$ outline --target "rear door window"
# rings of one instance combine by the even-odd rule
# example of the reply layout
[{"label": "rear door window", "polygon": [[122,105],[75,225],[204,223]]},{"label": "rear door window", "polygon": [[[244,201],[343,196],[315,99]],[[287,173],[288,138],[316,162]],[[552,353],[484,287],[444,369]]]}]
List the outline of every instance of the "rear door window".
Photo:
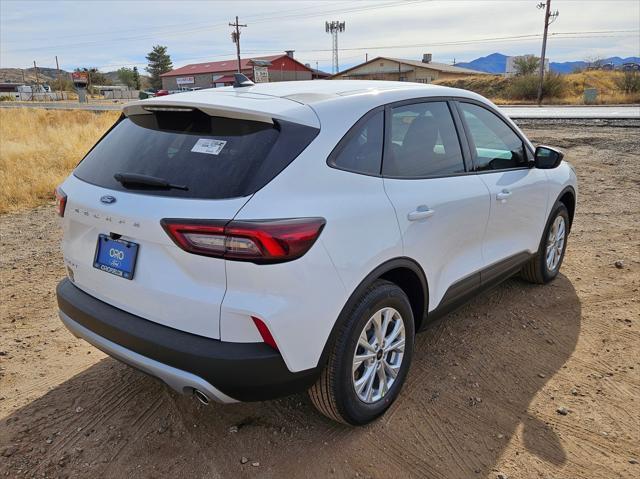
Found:
[{"label": "rear door window", "polygon": [[402,178],[421,178],[452,175],[464,172],[465,167],[458,136],[447,102],[422,102],[413,104],[395,107],[391,109],[390,143],[385,156],[383,170],[384,176]]},{"label": "rear door window", "polygon": [[[268,123],[210,116],[198,110],[184,112],[159,112],[122,118],[110,132],[87,154],[73,174],[82,180],[110,189],[137,192],[142,194],[207,199],[220,199],[246,196],[254,193],[268,183],[299,155],[318,133],[318,129],[284,121]],[[118,172],[156,177],[175,185],[185,185],[187,189],[159,189],[151,187],[123,185],[114,178]]]}]

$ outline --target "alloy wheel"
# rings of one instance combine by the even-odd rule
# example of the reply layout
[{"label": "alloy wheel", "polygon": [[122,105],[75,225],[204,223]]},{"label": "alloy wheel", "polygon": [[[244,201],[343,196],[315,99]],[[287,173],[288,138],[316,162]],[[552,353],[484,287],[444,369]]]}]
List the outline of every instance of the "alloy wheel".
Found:
[{"label": "alloy wheel", "polygon": [[352,380],[355,391],[360,400],[370,404],[381,400],[388,392],[393,385],[399,373],[404,355],[406,336],[403,319],[397,309],[386,307],[373,314],[366,324],[359,337],[358,343],[354,351]]},{"label": "alloy wheel", "polygon": [[562,257],[566,233],[565,222],[564,217],[559,215],[555,219],[549,232],[546,249],[546,265],[549,272],[555,271]]}]

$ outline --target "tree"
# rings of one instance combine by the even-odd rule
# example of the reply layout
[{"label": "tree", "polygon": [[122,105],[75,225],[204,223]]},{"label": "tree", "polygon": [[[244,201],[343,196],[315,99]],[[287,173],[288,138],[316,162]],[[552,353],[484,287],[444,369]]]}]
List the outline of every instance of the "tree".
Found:
[{"label": "tree", "polygon": [[540,62],[540,58],[533,55],[525,55],[514,58],[514,66],[515,72],[517,76],[523,76],[535,74],[539,69]]},{"label": "tree", "polygon": [[133,69],[133,79],[134,83],[133,87],[137,90],[141,90],[141,85],[140,76],[138,70],[136,66],[134,66]]},{"label": "tree", "polygon": [[162,74],[172,70],[173,66],[170,57],[167,53],[167,46],[155,45],[150,53],[146,57],[149,65],[144,69],[151,75],[151,84],[153,88],[157,89],[161,88],[162,84],[160,76]]},{"label": "tree", "polygon": [[117,75],[120,82],[121,82],[129,88],[134,88],[135,86],[134,73],[132,69],[125,67],[123,67],[117,70]]},{"label": "tree", "polygon": [[68,74],[59,76],[50,83],[51,88],[55,91],[73,91],[74,87],[72,82]]}]

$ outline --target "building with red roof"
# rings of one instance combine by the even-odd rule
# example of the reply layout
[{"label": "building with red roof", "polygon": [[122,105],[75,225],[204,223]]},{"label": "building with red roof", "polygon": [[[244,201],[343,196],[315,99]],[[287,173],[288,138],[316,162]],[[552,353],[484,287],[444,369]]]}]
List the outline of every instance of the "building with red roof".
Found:
[{"label": "building with red roof", "polygon": [[[192,64],[181,67],[161,75],[163,89],[170,90],[176,90],[198,88],[208,88],[232,85],[234,81],[233,74],[237,72],[237,59]],[[268,82],[302,80],[309,80],[320,77],[315,70],[299,62],[293,58],[293,51],[288,51],[279,55],[248,58],[241,59],[240,65],[242,73],[254,82]]]}]

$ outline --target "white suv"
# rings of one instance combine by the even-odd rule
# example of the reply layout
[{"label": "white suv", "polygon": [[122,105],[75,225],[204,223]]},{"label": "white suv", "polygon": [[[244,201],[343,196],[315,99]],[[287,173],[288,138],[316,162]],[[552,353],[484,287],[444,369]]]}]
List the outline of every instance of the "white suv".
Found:
[{"label": "white suv", "polygon": [[181,393],[192,393],[204,403],[264,400],[308,389],[312,401],[324,415],[349,424],[365,424],[382,414],[398,396],[412,359],[415,332],[478,292],[516,273],[535,283],[548,283],[559,273],[576,204],[576,174],[559,152],[547,147],[534,148],[517,127],[484,98],[467,91],[420,84],[373,81],[319,81],[254,84],[240,79],[236,87],[195,91],[126,104],[122,117],[88,154],[56,192],[64,231],[63,250],[68,276],[57,288],[60,318],[73,333],[120,360],[157,377]]}]

